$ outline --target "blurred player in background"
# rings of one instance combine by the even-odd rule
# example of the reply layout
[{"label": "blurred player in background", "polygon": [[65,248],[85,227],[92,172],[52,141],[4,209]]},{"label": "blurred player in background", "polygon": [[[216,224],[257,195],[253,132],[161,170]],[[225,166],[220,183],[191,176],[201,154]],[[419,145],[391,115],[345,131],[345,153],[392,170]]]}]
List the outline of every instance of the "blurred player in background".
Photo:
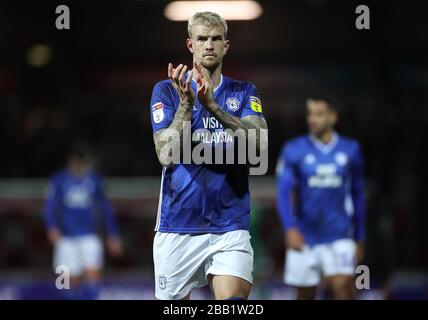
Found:
[{"label": "blurred player in background", "polygon": [[48,195],[45,205],[45,222],[49,241],[54,245],[54,268],[60,265],[68,267],[70,274],[70,290],[62,290],[66,298],[92,300],[97,298],[99,290],[103,263],[103,245],[97,229],[100,218],[98,214],[100,211],[106,226],[107,240],[107,248],[110,254],[116,257],[122,255],[122,245],[114,212],[104,192],[102,178],[92,167],[92,159],[88,147],[82,143],[77,143],[70,152],[66,169],[57,173],[51,178]]},{"label": "blurred player in background", "polygon": [[323,98],[307,99],[307,120],[309,134],[294,139],[285,144],[281,152],[277,167],[277,204],[280,217],[284,230],[286,249],[286,257],[284,279],[286,284],[297,287],[297,299],[315,299],[316,291],[323,275],[334,299],[353,299],[353,277],[356,265],[363,257],[365,230],[365,217],[363,183],[363,159],[358,142],[340,135],[333,129],[339,115],[329,99]]},{"label": "blurred player in background", "polygon": [[[241,129],[245,134],[251,129],[259,133],[261,128],[268,128],[262,113],[260,98],[255,86],[248,82],[234,80],[222,75],[222,60],[229,48],[230,43],[227,39],[227,24],[219,15],[209,12],[196,13],[189,21],[187,46],[193,57],[193,69],[187,73],[187,66],[180,64],[175,68],[169,63],[168,70],[169,79],[158,82],[154,88],[151,101],[153,135],[157,154],[163,167],[160,197],[153,252],[155,269],[156,295],[157,299],[188,299],[193,288],[210,284],[216,299],[247,299],[252,285],[253,251],[250,241],[250,198],[248,186],[248,167],[244,164],[174,164],[166,161],[169,155],[169,148],[165,148],[170,134],[178,133],[183,140],[185,123],[191,123],[191,131],[202,130],[198,144],[220,145],[229,140],[225,128],[233,130]],[[262,148],[267,145],[267,140],[256,144]]]}]

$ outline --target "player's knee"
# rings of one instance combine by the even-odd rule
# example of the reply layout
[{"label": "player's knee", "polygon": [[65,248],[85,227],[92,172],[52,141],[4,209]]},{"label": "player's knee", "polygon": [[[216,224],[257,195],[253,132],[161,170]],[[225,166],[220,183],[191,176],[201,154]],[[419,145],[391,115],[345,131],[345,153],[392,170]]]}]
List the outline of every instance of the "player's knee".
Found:
[{"label": "player's knee", "polygon": [[295,290],[297,290],[297,299],[300,300],[314,300],[316,296],[316,287],[299,287]]},{"label": "player's knee", "polygon": [[251,289],[251,285],[248,281],[232,279],[223,279],[221,283],[217,283],[214,287],[214,295],[216,300],[232,300],[230,299],[238,300],[236,299],[246,300],[248,297]]},{"label": "player's knee", "polygon": [[99,269],[93,268],[89,268],[84,271],[84,278],[86,281],[90,281],[95,282],[100,280],[101,276],[101,272]]},{"label": "player's knee", "polygon": [[335,299],[348,299],[352,298],[352,279],[351,277],[347,277],[332,282],[331,288],[332,290],[334,300]]}]

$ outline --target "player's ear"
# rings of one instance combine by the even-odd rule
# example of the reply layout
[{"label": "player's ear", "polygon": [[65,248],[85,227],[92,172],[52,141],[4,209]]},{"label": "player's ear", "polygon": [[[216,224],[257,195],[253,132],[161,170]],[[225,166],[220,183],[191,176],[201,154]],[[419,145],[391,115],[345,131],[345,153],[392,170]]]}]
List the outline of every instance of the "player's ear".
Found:
[{"label": "player's ear", "polygon": [[186,41],[186,45],[189,51],[193,54],[194,52],[192,39],[188,38]]},{"label": "player's ear", "polygon": [[230,40],[225,40],[224,45],[224,55],[228,52],[230,45]]}]

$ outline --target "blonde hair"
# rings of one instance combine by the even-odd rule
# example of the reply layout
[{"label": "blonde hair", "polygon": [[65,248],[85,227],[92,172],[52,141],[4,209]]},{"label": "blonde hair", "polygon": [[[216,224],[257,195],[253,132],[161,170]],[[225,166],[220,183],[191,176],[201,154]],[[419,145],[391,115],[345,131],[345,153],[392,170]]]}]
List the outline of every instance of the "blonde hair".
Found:
[{"label": "blonde hair", "polygon": [[222,26],[224,30],[224,39],[226,39],[228,29],[226,21],[219,15],[218,14],[213,12],[206,11],[204,12],[198,12],[196,13],[189,19],[188,24],[188,34],[191,39],[192,37],[192,30],[193,26],[198,25],[204,25],[210,27]]}]

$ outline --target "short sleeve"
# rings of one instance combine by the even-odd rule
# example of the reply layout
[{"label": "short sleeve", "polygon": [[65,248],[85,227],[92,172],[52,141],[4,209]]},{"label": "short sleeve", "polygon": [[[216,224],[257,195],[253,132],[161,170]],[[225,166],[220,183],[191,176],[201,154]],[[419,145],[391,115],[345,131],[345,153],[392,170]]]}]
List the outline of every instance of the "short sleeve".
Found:
[{"label": "short sleeve", "polygon": [[241,118],[246,117],[244,116],[254,115],[262,117],[264,117],[262,111],[262,104],[260,95],[258,91],[255,86],[251,83],[248,83],[245,97],[244,106],[241,114]]},{"label": "short sleeve", "polygon": [[151,121],[153,132],[169,127],[173,120],[176,109],[174,103],[171,92],[165,82],[162,81],[157,83],[153,89],[150,105]]}]

